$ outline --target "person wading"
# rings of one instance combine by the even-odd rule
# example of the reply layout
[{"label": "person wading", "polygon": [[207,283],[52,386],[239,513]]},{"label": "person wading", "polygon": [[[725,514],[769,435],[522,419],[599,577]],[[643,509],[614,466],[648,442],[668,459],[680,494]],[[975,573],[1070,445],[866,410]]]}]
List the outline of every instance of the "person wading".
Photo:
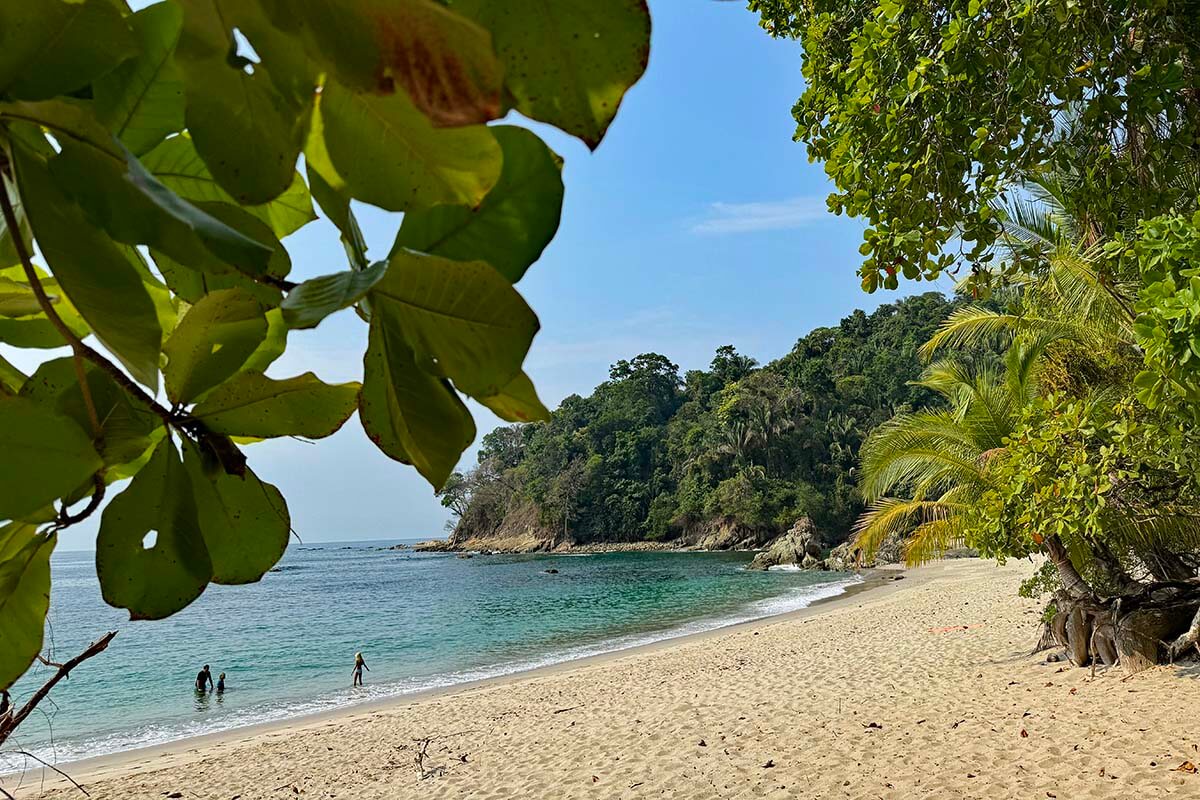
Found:
[{"label": "person wading", "polygon": [[200,693],[205,693],[208,689],[213,687],[213,678],[212,678],[209,665],[204,665],[203,669],[197,674],[195,684],[196,691]]},{"label": "person wading", "polygon": [[362,686],[363,682],[362,670],[370,671],[366,664],[361,651],[355,654],[355,663],[352,676],[352,686]]}]

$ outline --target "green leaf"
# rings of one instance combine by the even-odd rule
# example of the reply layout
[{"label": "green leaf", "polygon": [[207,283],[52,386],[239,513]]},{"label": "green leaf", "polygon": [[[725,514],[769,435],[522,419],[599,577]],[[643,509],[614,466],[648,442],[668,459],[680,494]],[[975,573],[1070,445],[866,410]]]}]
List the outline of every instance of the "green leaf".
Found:
[{"label": "green leaf", "polygon": [[26,375],[1,356],[0,357],[0,397],[7,395],[9,396],[16,395],[20,390],[27,379]]},{"label": "green leaf", "polygon": [[457,126],[487,122],[501,115],[502,68],[494,53],[489,32],[433,0],[349,0],[338,3],[320,3],[291,0],[261,0],[268,16],[281,28],[299,35],[310,55],[346,85],[360,92],[387,95],[403,91],[436,126]]},{"label": "green leaf", "polygon": [[313,94],[311,90],[305,95],[283,90],[264,64],[255,65],[250,73],[236,56],[237,44],[233,36],[232,24],[222,12],[236,13],[241,9],[207,0],[182,0],[185,10],[185,22],[176,57],[185,79],[187,128],[197,150],[219,185],[241,205],[260,205],[282,196],[292,184],[296,163],[306,135]]},{"label": "green leaf", "polygon": [[162,349],[168,360],[164,372],[167,393],[172,402],[190,402],[236,373],[263,342],[268,330],[264,307],[254,297],[239,289],[227,289],[210,293],[189,309]]},{"label": "green leaf", "polygon": [[[71,139],[62,139],[62,152],[49,162],[51,171],[63,191],[73,196],[95,222],[118,241],[132,245],[147,245],[186,265],[201,268],[209,253],[221,261],[249,274],[261,274],[267,267],[273,252],[261,243],[244,235],[175,194],[147,171],[141,163],[110,136],[108,141],[85,143]],[[108,146],[117,147],[110,152],[100,148]]]},{"label": "green leaf", "polygon": [[470,414],[452,387],[446,382],[419,369],[400,323],[387,308],[378,308],[372,314],[368,348],[364,358],[364,379],[359,404],[360,420],[368,436],[382,452],[395,460],[413,465],[436,489],[440,489],[454,469],[463,452],[475,438],[475,427]]},{"label": "green leaf", "polygon": [[0,317],[17,318],[40,313],[41,307],[31,286],[27,283],[15,281],[11,279],[0,277]]},{"label": "green leaf", "polygon": [[522,372],[496,395],[478,398],[478,401],[502,419],[509,422],[527,422],[550,420],[550,412],[538,397],[533,383],[525,373]]},{"label": "green leaf", "polygon": [[289,292],[281,306],[284,320],[290,329],[303,329],[316,327],[324,318],[340,310],[354,305],[362,299],[367,293],[386,274],[388,262],[380,261],[363,271],[347,271],[307,280]]},{"label": "green leaf", "polygon": [[169,2],[159,2],[136,13],[129,19],[141,50],[138,54],[95,82],[93,91],[98,119],[134,153],[139,155],[147,152],[167,136],[184,128],[184,89],[182,77],[174,61],[174,52],[179,39],[183,18],[179,5]]},{"label": "green leaf", "polygon": [[137,42],[128,24],[112,0],[37,0],[33,2],[7,2],[0,4],[0,93],[22,99],[44,99],[78,90],[137,52]]},{"label": "green leaf", "polygon": [[21,523],[13,523],[0,528],[0,690],[8,690],[32,663],[41,649],[50,593],[50,556],[57,542],[56,535],[42,536],[37,534],[35,526]]},{"label": "green leaf", "polygon": [[512,282],[517,282],[538,258],[557,231],[563,199],[562,160],[530,130],[512,126],[495,126],[490,128],[503,150],[503,167],[499,180],[477,209],[462,205],[442,205],[406,212],[393,249],[402,247],[463,261],[482,260],[489,262]]},{"label": "green leaf", "polygon": [[505,85],[518,111],[531,118],[548,123],[579,137],[595,150],[616,113],[626,90],[642,76],[648,61],[650,42],[650,16],[645,0],[613,0],[604,3],[593,0],[510,0],[501,4],[490,0],[452,0],[450,8],[478,22],[492,32],[495,49],[505,68]]},{"label": "green leaf", "polygon": [[212,582],[229,586],[257,582],[284,555],[290,534],[290,518],[284,498],[276,487],[262,481],[250,470],[241,478],[218,471],[213,477],[206,474],[199,451],[189,442],[184,441],[183,460],[197,505],[200,529],[212,564]]},{"label": "green leaf", "polygon": [[[190,303],[196,303],[208,293],[222,289],[238,288],[254,296],[266,306],[277,306],[282,300],[282,292],[276,287],[266,284],[204,252],[197,252],[190,266],[181,264],[166,254],[152,250],[151,255],[168,286],[180,297]],[[215,202],[199,202],[199,208],[243,235],[258,242],[272,251],[264,273],[255,273],[260,277],[283,278],[291,272],[292,263],[287,250],[274,235],[267,223],[238,206]]]},{"label": "green leaf", "polygon": [[354,412],[360,387],[357,383],[332,385],[322,382],[312,372],[284,380],[275,380],[255,372],[243,372],[214,390],[194,408],[193,415],[212,432],[233,436],[272,438],[284,436],[299,436],[310,439],[324,438],[336,432]]},{"label": "green leaf", "polygon": [[284,321],[283,312],[278,308],[270,308],[265,314],[268,324],[267,333],[263,341],[250,356],[242,367],[240,371],[245,372],[265,372],[268,367],[285,353],[289,329]]},{"label": "green leaf", "polygon": [[[167,139],[141,158],[142,163],[161,183],[184,199],[208,208],[207,202],[215,202],[236,205],[237,201],[219,185],[197,152],[191,137],[183,135]],[[309,190],[299,172],[293,171],[291,184],[280,196],[264,204],[240,207],[245,211],[269,225],[276,238],[283,238],[316,219]]]},{"label": "green leaf", "polygon": [[[191,483],[170,437],[160,443],[150,460],[134,477],[128,487],[111,501],[103,512],[96,547],[96,567],[104,600],[113,607],[128,609],[131,619],[161,619],[176,613],[198,598],[212,577],[212,565],[198,521],[198,512]],[[146,536],[153,532],[153,542]]]},{"label": "green leaf", "polygon": [[389,270],[369,293],[373,315],[385,308],[403,330],[418,366],[436,376],[450,378],[461,391],[475,398],[495,395],[519,374],[524,358],[539,327],[536,316],[506,278],[484,261],[462,262],[400,250],[389,259]]},{"label": "green leaf", "polygon": [[38,244],[54,275],[94,333],[121,362],[135,379],[153,390],[157,388],[158,365],[162,333],[154,305],[140,277],[123,252],[103,233],[92,225],[79,207],[59,191],[42,160],[22,143],[13,148],[18,182]]},{"label": "green leaf", "polygon": [[[17,347],[46,349],[65,346],[66,342],[57,329],[39,309],[35,314],[12,318],[7,318],[0,314],[0,341]],[[56,281],[34,265],[42,286],[60,318],[73,333],[81,339],[89,335],[90,329]],[[17,266],[0,270],[0,285],[16,286],[19,292],[32,294],[32,290],[24,280],[23,267]]]},{"label": "green leaf", "polygon": [[[101,423],[101,434],[98,449],[105,465],[116,465],[136,460],[152,445],[151,436],[161,425],[160,419],[151,410],[128,393],[109,375],[90,363],[83,366],[96,414]],[[78,379],[73,358],[68,356],[43,363],[24,384],[19,395],[72,420],[82,431],[91,431],[91,422]]]},{"label": "green leaf", "polygon": [[355,198],[395,212],[440,203],[478,204],[498,180],[502,165],[502,153],[493,136],[484,125],[436,130],[402,92],[387,96],[356,94],[331,80],[324,87],[320,101],[325,144],[332,164]]},{"label": "green leaf", "polygon": [[103,465],[89,437],[82,428],[70,419],[28,399],[15,397],[0,397],[0,480],[0,519],[18,519],[69,493],[86,481]]}]

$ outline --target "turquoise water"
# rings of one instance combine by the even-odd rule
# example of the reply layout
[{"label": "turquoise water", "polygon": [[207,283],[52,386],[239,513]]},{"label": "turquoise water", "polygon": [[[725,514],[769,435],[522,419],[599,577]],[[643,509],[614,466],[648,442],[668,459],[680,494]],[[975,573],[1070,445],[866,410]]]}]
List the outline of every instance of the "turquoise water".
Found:
[{"label": "turquoise water", "polygon": [[[121,631],[109,648],[58,685],[44,714],[31,717],[11,745],[62,762],[516,671],[792,610],[838,592],[852,578],[834,573],[745,571],[750,555],[742,553],[625,553],[596,555],[478,556],[470,559],[381,549],[385,542],[291,547],[278,567],[257,584],[243,587],[211,587],[194,605],[167,621],[133,623],[101,601],[91,552],[55,554],[49,638],[59,659],[69,658],[106,629]],[[197,696],[191,684],[204,663],[227,675],[225,694]],[[362,651],[369,669],[364,688],[350,688],[354,652]],[[40,666],[14,688],[17,702],[47,676],[48,669]],[[10,756],[0,770],[22,768],[20,760]]]}]

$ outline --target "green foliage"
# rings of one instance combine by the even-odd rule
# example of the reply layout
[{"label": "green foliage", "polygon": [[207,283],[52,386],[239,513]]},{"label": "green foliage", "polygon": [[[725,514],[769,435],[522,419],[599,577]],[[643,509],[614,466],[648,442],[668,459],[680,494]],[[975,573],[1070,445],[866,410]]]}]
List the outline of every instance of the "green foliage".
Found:
[{"label": "green foliage", "polygon": [[36,525],[17,522],[0,527],[0,685],[11,685],[36,657],[42,646],[44,621],[49,605],[50,583],[50,556],[56,543],[55,535],[44,536],[38,533]]},{"label": "green foliage", "polygon": [[818,329],[798,341],[792,353],[763,368],[728,345],[718,349],[708,370],[692,370],[681,379],[678,368],[662,355],[650,353],[618,362],[590,397],[569,397],[541,424],[499,429],[484,438],[477,468],[454,479],[443,500],[460,516],[459,536],[495,529],[509,514],[520,515],[532,507],[546,527],[575,541],[668,539],[693,533],[712,523],[728,524],[764,538],[790,527],[800,516],[809,515],[832,537],[843,536],[862,507],[852,479],[859,446],[868,431],[898,408],[919,408],[935,399],[934,392],[907,383],[918,374],[917,349],[954,305],[935,293],[884,306],[870,316],[857,311],[835,328]]},{"label": "green foliage", "polygon": [[[0,358],[0,509],[0,638],[0,690],[10,685],[38,652],[55,533],[104,508],[96,550],[103,597],[138,619],[167,617],[195,599],[208,584],[256,581],[283,554],[291,525],[284,497],[249,468],[241,446],[269,437],[328,437],[356,411],[382,452],[417,468],[438,488],[476,433],[460,391],[512,420],[548,417],[522,366],[539,322],[513,285],[538,258],[558,228],[562,199],[561,160],[528,129],[486,125],[513,108],[596,144],[646,64],[650,18],[643,3],[626,0],[506,8],[502,16],[480,5],[419,0],[350,0],[338,4],[269,0],[162,0],[135,13],[114,0],[46,0],[0,6],[0,344],[23,348],[70,348],[70,356],[49,361],[28,377]],[[371,326],[362,382],[331,386],[312,375],[269,377],[264,373],[286,349],[288,332],[350,309]],[[340,231],[348,264],[324,266],[314,279],[295,284],[284,240],[315,218],[313,199]],[[351,207],[353,200],[406,214],[388,259],[373,265]],[[132,478],[113,498],[106,490]],[[296,170],[303,154],[308,181]]]},{"label": "green foliage", "polygon": [[838,190],[829,199],[830,209],[866,219],[861,273],[864,289],[895,288],[900,278],[933,277],[962,259],[974,265],[987,263],[1002,229],[1003,215],[993,205],[998,198],[1014,195],[1014,183],[1045,167],[1066,168],[1075,176],[1072,192],[1086,202],[1088,226],[1103,235],[1119,231],[1122,222],[1155,215],[1172,206],[1182,196],[1178,178],[1195,158],[1200,127],[1200,104],[1194,91],[1200,59],[1194,2],[1166,3],[1156,0],[946,0],[925,3],[878,0],[850,3],[827,0],[750,0],[769,34],[797,38],[804,47],[805,92],[794,108],[798,135],[812,159],[821,161]]},{"label": "green foliage", "polygon": [[1139,399],[1151,408],[1164,407],[1182,415],[1194,424],[1200,424],[1200,212],[1190,218],[1179,216],[1162,216],[1142,222],[1134,238],[1114,241],[1108,251],[1134,264],[1141,273],[1143,285],[1135,308],[1138,314],[1134,329],[1144,355],[1145,369],[1135,379]]}]

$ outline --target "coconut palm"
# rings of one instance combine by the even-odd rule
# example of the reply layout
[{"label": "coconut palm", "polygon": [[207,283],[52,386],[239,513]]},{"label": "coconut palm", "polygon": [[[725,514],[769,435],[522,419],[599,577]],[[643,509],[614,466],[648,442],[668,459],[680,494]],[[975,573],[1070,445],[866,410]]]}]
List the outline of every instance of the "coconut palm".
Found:
[{"label": "coconut palm", "polygon": [[1038,360],[1055,338],[1047,335],[1039,338],[1021,337],[1010,345],[1002,368],[958,359],[946,359],[930,365],[916,383],[941,395],[948,402],[945,408],[899,414],[873,431],[861,448],[860,492],[870,505],[855,527],[856,545],[870,555],[889,537],[906,536],[905,559],[911,563],[929,560],[963,539],[963,513],[989,488],[986,461],[1001,448],[1018,423],[1022,409],[1037,395]]}]

